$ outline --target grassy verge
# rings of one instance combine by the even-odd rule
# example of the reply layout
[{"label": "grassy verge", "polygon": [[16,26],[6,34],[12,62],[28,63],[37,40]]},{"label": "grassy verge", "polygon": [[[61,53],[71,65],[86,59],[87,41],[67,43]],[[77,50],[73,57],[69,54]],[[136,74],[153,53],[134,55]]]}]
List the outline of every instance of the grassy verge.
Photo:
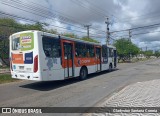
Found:
[{"label": "grassy verge", "polygon": [[0,84],[13,82],[17,81],[21,81],[20,80],[11,78],[11,75],[9,74],[1,74],[0,77]]},{"label": "grassy verge", "polygon": [[141,59],[133,58],[135,59],[131,59],[131,61],[122,61],[122,60],[118,62],[121,63],[134,63],[144,61],[150,60],[150,58],[145,58]]},{"label": "grassy verge", "polygon": [[11,67],[7,66],[0,66],[0,69],[9,69]]}]

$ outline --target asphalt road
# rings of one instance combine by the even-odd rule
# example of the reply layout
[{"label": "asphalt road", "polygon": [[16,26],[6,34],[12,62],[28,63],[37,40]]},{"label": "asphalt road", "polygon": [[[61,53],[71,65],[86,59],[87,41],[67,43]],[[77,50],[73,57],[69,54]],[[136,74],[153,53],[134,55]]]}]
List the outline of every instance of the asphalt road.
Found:
[{"label": "asphalt road", "polygon": [[[127,85],[137,82],[158,79],[160,78],[160,59],[156,59],[152,60],[136,63],[120,64],[118,65],[117,70],[115,70],[111,72],[104,72],[96,74],[93,74],[89,75],[89,78],[83,81],[80,81],[76,79],[71,79],[62,81],[42,82],[25,81],[19,82],[0,85],[0,107],[35,107],[89,107],[94,106],[105,99],[110,96],[114,93],[120,90]],[[62,114],[65,115],[70,115],[68,114]],[[53,114],[56,115],[60,115],[58,114]]]}]

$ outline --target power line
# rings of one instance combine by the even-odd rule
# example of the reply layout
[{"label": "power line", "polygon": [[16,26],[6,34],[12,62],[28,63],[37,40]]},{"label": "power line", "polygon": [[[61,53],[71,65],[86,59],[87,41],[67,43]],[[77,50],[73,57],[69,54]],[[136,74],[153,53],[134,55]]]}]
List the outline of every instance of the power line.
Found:
[{"label": "power line", "polygon": [[[40,5],[41,7],[44,7],[44,8],[48,9],[47,7],[45,7],[39,4],[33,2],[30,2],[36,5]],[[98,28],[91,27],[92,29],[98,30],[98,31],[105,32],[105,31],[102,30],[99,30]],[[64,14],[58,11],[54,10],[56,12],[60,14],[63,14],[64,16],[68,18],[68,16],[64,15]],[[69,16],[69,19],[70,19],[70,17],[72,17],[73,18],[72,16]],[[80,25],[85,25],[80,23]],[[74,20],[76,23],[77,21]],[[76,19],[77,20],[77,19]],[[79,23],[79,22],[78,23]]]},{"label": "power line", "polygon": [[[27,21],[35,22],[36,23],[38,21],[30,19],[22,17],[21,17],[14,15],[8,14],[0,11],[0,14],[10,16],[8,17],[12,17],[20,19]],[[49,24],[51,25],[49,26],[57,27],[61,29],[67,29],[67,28],[54,25]],[[82,31],[77,30],[73,30],[73,31],[83,33],[87,33]],[[98,34],[92,34],[90,35],[101,36]],[[45,25],[47,23],[40,23]],[[3,25],[6,26],[8,25]],[[1,26],[3,26],[2,24]],[[11,26],[10,24],[9,26]],[[17,28],[19,28],[18,26]]]},{"label": "power line", "polygon": [[[59,15],[55,14],[57,13],[50,12],[52,11],[47,8],[47,11],[41,8],[45,8],[46,10],[46,7],[42,7],[42,5],[40,9],[38,4],[36,5],[25,3],[23,2],[22,4],[22,1],[16,2],[18,1],[13,0],[10,2],[16,3],[18,5],[22,5],[27,8],[35,11],[42,14],[42,13],[48,15],[46,16],[50,15],[55,18],[58,18],[64,21],[72,22],[77,23],[77,21],[73,20],[70,19],[65,16],[65,18],[63,15],[63,17]],[[36,4],[37,3],[31,2],[32,3]]]},{"label": "power line", "polygon": [[[86,1],[93,6],[100,11],[104,13],[105,17],[106,15],[106,11],[105,13],[104,10],[100,8],[102,7],[100,5],[99,8],[100,6],[99,10],[96,5],[92,2],[87,0],[84,1]],[[112,16],[113,16],[119,20],[119,18],[108,12],[107,13],[110,14]],[[107,14],[107,16],[108,16],[108,15]]]},{"label": "power line", "polygon": [[[12,25],[0,24],[0,26],[5,27],[13,27],[17,29],[29,29],[31,28],[17,26],[15,24],[14,26]],[[99,37],[100,39],[100,36],[97,36],[91,35],[91,37],[96,37],[96,38]],[[1,35],[0,38],[1,40]],[[96,40],[98,41],[97,38]],[[18,32],[18,31],[17,30],[17,32]],[[101,38],[102,38],[102,37],[101,36]],[[94,39],[94,40],[95,40],[96,39]],[[92,38],[92,39],[93,39],[93,38]]]},{"label": "power line", "polygon": [[[49,17],[47,16],[49,15],[46,16],[42,15],[42,13],[37,14],[37,11],[36,13],[23,9],[20,7],[20,8],[8,3],[8,4],[3,2],[1,3],[11,7],[24,11],[30,13],[44,18],[53,18],[54,16],[55,19],[55,16],[53,15]],[[79,27],[69,23],[64,23],[65,21],[62,22],[65,24],[68,24],[74,26],[78,28],[81,28],[82,30],[82,27]],[[53,19],[53,20],[58,21],[60,20]],[[30,9],[33,11],[36,11],[32,9]],[[53,16],[53,17],[52,17],[52,16]]]},{"label": "power line", "polygon": [[[144,18],[140,18],[140,19],[135,19],[139,17],[144,17],[144,16],[147,16],[147,17],[145,17],[145,19],[150,17],[150,18],[153,18],[158,16],[160,16],[160,15],[157,15],[157,16],[151,16],[151,15],[156,14],[158,13],[159,14],[159,11],[156,11],[156,12],[150,12],[151,13],[143,14],[143,15],[140,15],[132,18],[124,18],[120,20],[123,20],[123,22],[125,21],[125,22],[128,22],[132,20],[141,20],[141,19],[144,19]],[[126,20],[129,19],[129,20]],[[148,17],[148,16],[150,16]]]},{"label": "power line", "polygon": [[[132,36],[134,36],[146,34],[152,33],[156,33],[160,32],[160,31],[151,31],[153,32],[148,32],[140,33],[132,34]],[[122,35],[122,37],[128,37],[128,35]],[[116,36],[119,37],[121,36]]]},{"label": "power line", "polygon": [[154,33],[160,32],[160,31],[152,31],[154,32],[149,32],[139,33],[133,34],[133,36],[137,35],[141,35],[145,34]]},{"label": "power line", "polygon": [[[91,10],[93,8],[88,8],[85,4],[78,0],[74,1],[76,0],[71,0],[73,3],[77,5],[88,9]],[[92,12],[90,13],[94,15],[97,14],[99,16],[104,17],[106,16],[96,10],[94,8],[94,13]]]},{"label": "power line", "polygon": [[[72,26],[74,26],[78,28],[82,28],[83,27],[78,27],[74,25],[69,24]],[[36,11],[40,9],[35,9]],[[98,29],[93,28],[96,30]],[[101,31],[102,32],[100,29],[99,32]],[[15,1],[15,2],[16,2],[17,1]],[[33,3],[33,2],[32,1],[32,3]],[[22,4],[22,3],[21,2],[21,4]],[[36,3],[35,2],[35,4],[36,4]],[[29,8],[29,7],[28,6],[28,8]],[[46,7],[45,6],[45,8],[46,8]],[[42,11],[43,11],[43,10],[42,9]],[[55,15],[54,14],[54,16],[55,16]],[[54,20],[55,20],[55,19],[54,18]],[[63,19],[63,21],[64,21],[64,20]],[[103,30],[103,32],[104,32],[104,31]],[[13,0],[13,1],[14,1],[14,0]]]},{"label": "power line", "polygon": [[144,28],[156,26],[159,26],[160,24],[160,23],[155,23],[157,24],[153,24],[145,26],[136,27],[122,30],[115,31],[109,32],[111,33],[120,32],[132,30]]},{"label": "power line", "polygon": [[[27,11],[23,9],[13,6],[9,4],[3,3],[6,5],[8,5],[12,7],[16,8],[20,10],[34,14],[45,18],[50,18],[45,16],[44,15],[40,15],[36,13],[32,12],[29,12],[27,9]],[[75,27],[79,28],[84,29],[84,28],[77,26],[74,25],[69,23],[66,23],[64,24],[68,24]],[[60,20],[52,19],[58,21]],[[41,12],[40,14],[42,14]],[[64,21],[63,20],[63,22],[64,22]],[[96,30],[96,29],[95,28],[95,30]],[[99,29],[99,31],[100,31],[100,30]]]},{"label": "power line", "polygon": [[[37,13],[31,12],[27,10],[25,10],[21,8],[12,5],[14,5],[6,4],[6,2],[4,3],[2,2],[2,4],[4,4],[14,8],[13,7],[17,9],[37,15],[37,16],[40,16],[44,18],[50,18],[43,15],[41,15],[42,13],[40,12],[41,9],[36,9],[34,7],[31,7],[31,6],[27,6],[23,4],[20,2],[19,4],[23,5],[23,7],[25,7],[31,9],[32,11],[38,11],[38,13],[40,12],[40,14],[37,14]],[[76,26],[72,24],[66,23],[65,24],[68,24],[72,26],[77,27],[77,28],[81,28],[82,29],[82,27]],[[60,19],[61,20],[63,21],[63,23],[66,22],[66,20],[64,20],[65,18],[62,17],[62,18]],[[102,30],[98,30],[98,29],[94,28],[95,30],[102,31]],[[56,15],[55,14],[52,15],[54,18]],[[58,21],[60,20],[52,19]],[[12,0],[17,3],[16,1]],[[49,15],[47,14],[47,16]],[[33,3],[36,4],[36,3]],[[46,7],[45,7],[46,8]],[[43,11],[43,10],[42,10]],[[83,28],[84,29],[84,28]]]},{"label": "power line", "polygon": [[[21,17],[14,15],[13,15],[6,13],[0,11],[0,14],[7,15],[11,17],[12,17],[25,20],[25,21],[38,22],[38,21],[32,19]],[[57,28],[67,29],[67,28],[54,25],[49,24],[51,25],[49,26],[59,27]],[[83,32],[78,30],[72,30],[75,31],[85,33],[87,32]],[[41,24],[47,24],[42,22],[41,22]]]},{"label": "power line", "polygon": [[[128,31],[128,30],[134,30],[134,29],[147,28],[147,27],[159,26],[160,25],[160,23],[157,24],[149,25],[148,26],[136,27],[136,28],[126,29],[126,30],[114,31],[114,32]],[[60,28],[68,29],[63,27],[56,26]],[[44,17],[43,15],[39,15],[39,14],[37,14],[38,16]],[[29,13],[36,14],[37,13],[29,12]],[[24,11],[24,9],[20,9],[21,10]],[[48,18],[48,17],[45,17],[45,18]],[[55,25],[52,25],[56,27]],[[80,31],[77,31],[77,32],[80,32]],[[82,33],[85,33],[85,32],[82,32]],[[29,19],[31,21],[31,19]],[[9,5],[9,4],[6,4]],[[75,31],[75,30],[72,30]],[[14,7],[15,8],[15,6]],[[4,3],[5,4],[5,3]],[[17,7],[16,8],[17,8]],[[19,9],[19,8],[18,8]],[[25,10],[26,11],[26,10]],[[37,11],[37,10],[36,10]],[[24,19],[24,18],[23,18]],[[28,20],[28,19],[27,20]],[[33,21],[33,20],[32,20]],[[34,21],[35,22],[35,21]],[[74,26],[75,26],[75,25]],[[112,33],[112,32],[111,33]]]}]

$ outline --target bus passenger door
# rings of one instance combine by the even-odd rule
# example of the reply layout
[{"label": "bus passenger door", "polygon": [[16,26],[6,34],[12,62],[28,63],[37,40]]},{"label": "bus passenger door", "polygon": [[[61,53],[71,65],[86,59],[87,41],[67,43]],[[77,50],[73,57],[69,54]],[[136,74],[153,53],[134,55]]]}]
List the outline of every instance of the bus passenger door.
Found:
[{"label": "bus passenger door", "polygon": [[63,57],[64,55],[63,59],[64,71],[64,77],[67,78],[74,76],[73,65],[73,60],[74,58],[73,55],[74,57],[73,52],[73,43],[71,43],[63,42],[63,48],[64,52]]},{"label": "bus passenger door", "polygon": [[96,47],[96,71],[101,71],[101,48]]},{"label": "bus passenger door", "polygon": [[114,67],[118,66],[117,65],[117,52],[118,51],[114,50]]}]

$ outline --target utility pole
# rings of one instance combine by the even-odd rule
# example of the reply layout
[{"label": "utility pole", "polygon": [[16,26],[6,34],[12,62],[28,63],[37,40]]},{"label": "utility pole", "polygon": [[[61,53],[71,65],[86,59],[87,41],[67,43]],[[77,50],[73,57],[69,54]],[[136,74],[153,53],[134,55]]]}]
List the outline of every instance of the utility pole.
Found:
[{"label": "utility pole", "polygon": [[89,30],[91,25],[85,25],[83,26],[87,28],[87,36],[89,39]]},{"label": "utility pole", "polygon": [[[129,36],[128,41],[131,42],[131,30],[129,28]],[[129,59],[131,62],[131,51],[129,51]]]},{"label": "utility pole", "polygon": [[129,31],[129,40],[131,43],[131,37],[132,37],[130,28]]},{"label": "utility pole", "polygon": [[147,50],[147,45],[146,47],[146,52]]},{"label": "utility pole", "polygon": [[106,17],[106,19],[105,23],[107,24],[106,35],[106,44],[109,45],[110,36],[109,27],[110,23],[109,22],[109,17]]}]

